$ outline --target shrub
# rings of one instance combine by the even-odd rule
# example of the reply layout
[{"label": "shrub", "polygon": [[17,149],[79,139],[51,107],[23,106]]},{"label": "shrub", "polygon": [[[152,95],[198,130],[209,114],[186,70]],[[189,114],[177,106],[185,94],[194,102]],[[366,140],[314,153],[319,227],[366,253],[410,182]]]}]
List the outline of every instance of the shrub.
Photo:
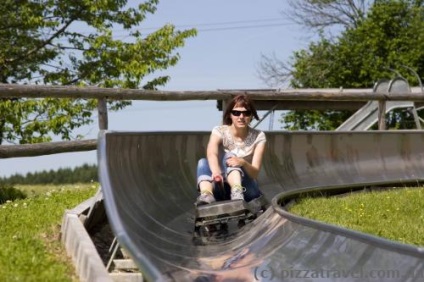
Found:
[{"label": "shrub", "polygon": [[12,201],[18,199],[25,199],[27,196],[24,192],[13,187],[5,184],[0,184],[0,204],[2,204],[6,202],[7,201]]}]

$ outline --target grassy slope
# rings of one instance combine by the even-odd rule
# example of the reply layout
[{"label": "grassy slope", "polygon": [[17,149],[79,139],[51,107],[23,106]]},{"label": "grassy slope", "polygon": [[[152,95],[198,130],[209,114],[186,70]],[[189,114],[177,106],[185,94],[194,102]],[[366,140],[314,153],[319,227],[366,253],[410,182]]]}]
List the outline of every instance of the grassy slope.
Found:
[{"label": "grassy slope", "polygon": [[[13,201],[0,205],[0,242],[2,246],[0,253],[0,276],[3,281],[78,281],[72,263],[68,258],[59,239],[60,224],[64,213],[66,209],[71,209],[95,194],[98,188],[98,184],[80,184],[61,186],[26,186],[16,187],[30,195],[27,199]],[[355,193],[347,197],[313,198],[306,198],[292,207],[291,212],[307,217],[361,231],[405,243],[424,246],[424,188],[412,188],[410,189],[394,189],[390,191],[363,193]]]},{"label": "grassy slope", "polygon": [[385,191],[361,193],[354,193],[346,197],[312,198],[307,198],[303,199],[291,208],[290,212],[309,218],[320,221],[341,226],[408,244],[415,245],[424,246],[424,188],[399,188]]},{"label": "grassy slope", "polygon": [[82,184],[75,185],[43,187],[39,186],[23,187],[18,188],[27,191],[32,196],[22,200],[9,201],[0,206],[0,241],[1,245],[0,258],[0,278],[4,281],[77,281],[73,266],[59,240],[60,225],[66,209],[72,209],[80,203],[94,195],[97,190],[98,184]]}]

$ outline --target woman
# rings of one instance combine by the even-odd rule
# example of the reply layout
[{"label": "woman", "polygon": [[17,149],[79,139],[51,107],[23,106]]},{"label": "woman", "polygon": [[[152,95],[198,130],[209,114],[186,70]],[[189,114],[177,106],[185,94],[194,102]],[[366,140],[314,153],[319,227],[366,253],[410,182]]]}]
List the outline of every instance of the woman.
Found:
[{"label": "woman", "polygon": [[255,108],[251,100],[245,95],[240,95],[233,98],[228,104],[223,115],[223,125],[214,127],[211,134],[207,148],[207,157],[198,161],[197,174],[198,187],[200,194],[196,201],[196,205],[208,204],[220,200],[244,200],[248,202],[260,196],[261,194],[256,180],[259,173],[265,148],[266,138],[264,132],[251,128],[250,123],[253,118],[259,119]]}]

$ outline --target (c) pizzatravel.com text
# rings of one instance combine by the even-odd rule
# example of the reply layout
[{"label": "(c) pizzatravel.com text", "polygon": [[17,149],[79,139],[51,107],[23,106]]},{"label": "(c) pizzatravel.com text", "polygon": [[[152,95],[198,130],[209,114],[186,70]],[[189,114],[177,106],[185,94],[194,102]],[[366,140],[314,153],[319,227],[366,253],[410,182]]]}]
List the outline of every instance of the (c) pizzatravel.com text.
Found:
[{"label": "(c) pizzatravel.com text", "polygon": [[383,269],[362,269],[356,270],[334,269],[284,269],[268,266],[266,267],[258,267],[254,269],[254,275],[256,280],[280,281],[281,279],[294,278],[307,278],[311,279],[315,278],[324,279],[350,278],[354,278],[358,279],[362,278],[367,279],[393,279],[424,278],[424,271],[412,271],[408,273],[403,273],[399,270]]}]

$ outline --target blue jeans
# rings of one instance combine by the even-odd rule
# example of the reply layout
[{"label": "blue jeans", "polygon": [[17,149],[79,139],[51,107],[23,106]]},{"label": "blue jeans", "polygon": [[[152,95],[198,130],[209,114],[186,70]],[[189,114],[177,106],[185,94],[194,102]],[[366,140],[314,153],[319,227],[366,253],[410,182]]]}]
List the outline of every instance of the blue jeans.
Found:
[{"label": "blue jeans", "polygon": [[206,158],[203,158],[198,161],[197,172],[197,182],[198,188],[201,181],[208,181],[213,183],[213,192],[214,196],[217,201],[226,200],[231,200],[231,188],[226,179],[229,173],[235,170],[240,171],[242,177],[242,181],[241,185],[245,187],[244,196],[245,201],[248,202],[262,195],[261,191],[260,191],[258,186],[257,181],[249,177],[242,167],[228,167],[225,160],[234,154],[228,153],[224,155],[221,164],[221,168],[223,172],[224,187],[220,187],[220,185],[216,185],[213,181],[212,177],[212,173],[210,169],[209,164]]}]

